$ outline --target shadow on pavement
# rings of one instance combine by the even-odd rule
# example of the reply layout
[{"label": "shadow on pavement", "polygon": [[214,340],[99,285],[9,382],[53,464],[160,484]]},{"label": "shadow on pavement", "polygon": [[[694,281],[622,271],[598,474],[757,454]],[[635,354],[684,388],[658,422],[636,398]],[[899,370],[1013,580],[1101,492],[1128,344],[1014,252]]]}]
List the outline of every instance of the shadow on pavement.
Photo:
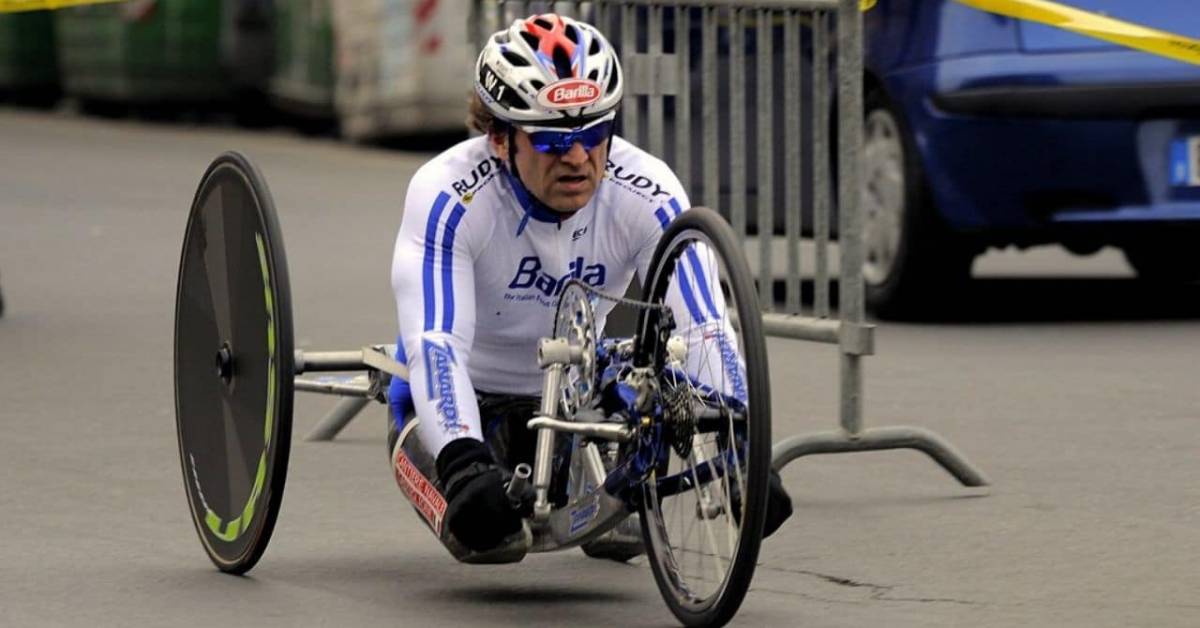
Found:
[{"label": "shadow on pavement", "polygon": [[636,601],[642,601],[631,596],[597,587],[592,589],[574,588],[566,588],[559,586],[508,586],[492,585],[451,588],[432,593],[430,596],[454,603],[487,604],[500,604],[512,606],[542,606],[552,604],[574,604],[584,602],[616,603]]},{"label": "shadow on pavement", "polygon": [[1200,318],[1200,284],[1156,283],[1124,278],[1057,278],[1053,277],[1021,278],[995,278],[989,277],[972,281],[960,294],[952,296],[943,309],[930,318],[930,322],[985,323],[1028,322],[1183,320]]},{"label": "shadow on pavement", "polygon": [[[1126,278],[1079,277],[988,277],[974,279],[961,289],[945,294],[922,315],[906,322],[929,323],[1031,323],[1035,322],[1189,320],[1200,319],[1200,283],[1155,283]],[[807,279],[801,283],[801,301],[807,314],[813,306],[814,281]],[[786,298],[786,288],[781,280],[773,285],[776,305],[781,310]],[[836,305],[838,297],[838,282],[833,280],[830,287],[831,301]]]}]

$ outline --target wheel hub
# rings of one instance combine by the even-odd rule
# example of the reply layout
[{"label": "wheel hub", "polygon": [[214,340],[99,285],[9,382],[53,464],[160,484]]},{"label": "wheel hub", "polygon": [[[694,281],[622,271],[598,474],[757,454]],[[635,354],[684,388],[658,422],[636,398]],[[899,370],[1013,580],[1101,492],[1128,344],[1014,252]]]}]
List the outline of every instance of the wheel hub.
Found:
[{"label": "wheel hub", "polygon": [[223,342],[215,357],[215,368],[217,376],[227,385],[231,382],[233,371],[233,356],[231,348],[228,342]]}]

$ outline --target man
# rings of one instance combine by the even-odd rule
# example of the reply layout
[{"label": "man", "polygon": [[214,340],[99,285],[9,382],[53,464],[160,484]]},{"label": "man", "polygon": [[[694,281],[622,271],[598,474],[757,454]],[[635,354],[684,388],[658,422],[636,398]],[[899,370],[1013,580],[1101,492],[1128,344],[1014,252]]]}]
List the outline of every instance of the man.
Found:
[{"label": "man", "polygon": [[[478,58],[469,124],[485,135],[462,142],[423,165],[410,182],[391,272],[399,314],[399,357],[409,365],[410,381],[394,379],[388,397],[397,424],[414,405],[421,443],[436,459],[436,474],[447,502],[446,525],[460,542],[474,551],[488,551],[519,530],[522,522],[504,495],[504,467],[532,461],[534,437],[523,425],[537,408],[543,378],[535,360],[537,340],[551,331],[559,290],[570,277],[612,294],[623,294],[636,272],[643,277],[666,222],[690,205],[680,182],[664,163],[612,134],[625,79],[612,46],[593,26],[549,13],[520,20],[489,38]],[[773,531],[791,509],[775,475],[774,505],[787,511],[767,525]],[[496,430],[507,448],[492,450],[483,441]],[[613,304],[602,301],[596,308],[600,325]],[[678,302],[676,317],[686,326],[686,306]]]}]

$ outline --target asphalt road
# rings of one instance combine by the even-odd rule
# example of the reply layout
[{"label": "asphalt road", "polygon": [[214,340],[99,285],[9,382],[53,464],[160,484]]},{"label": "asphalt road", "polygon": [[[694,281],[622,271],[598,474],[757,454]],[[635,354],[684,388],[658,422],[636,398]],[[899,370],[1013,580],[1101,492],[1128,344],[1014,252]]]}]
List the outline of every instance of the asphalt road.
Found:
[{"label": "asphalt road", "polygon": [[[0,110],[0,287],[9,306],[0,327],[0,625],[243,626],[674,625],[642,560],[628,566],[586,559],[579,551],[531,556],[515,567],[460,566],[426,533],[394,484],[386,462],[383,409],[373,406],[334,443],[312,444],[299,439],[331,405],[329,399],[298,395],[290,476],[273,543],[248,577],[223,576],[208,563],[189,520],[175,442],[171,354],[176,271],[188,204],[206,164],[225,148],[246,151],[265,173],[279,208],[292,278],[297,345],[305,349],[348,349],[392,338],[395,312],[387,281],[391,249],[407,179],[426,155],[357,148],[292,134],[150,124]],[[869,425],[913,424],[935,430],[957,445],[995,481],[991,490],[964,489],[919,453],[894,452],[802,458],[783,471],[798,513],[764,548],[761,564],[736,626],[1200,626],[1200,384],[1200,290],[1140,287],[1114,251],[1079,260],[1051,250],[987,256],[976,267],[984,278],[960,301],[970,304],[940,324],[880,326],[877,355],[867,360],[866,419]],[[831,347],[771,340],[776,436],[833,428],[836,422],[837,356]]]}]

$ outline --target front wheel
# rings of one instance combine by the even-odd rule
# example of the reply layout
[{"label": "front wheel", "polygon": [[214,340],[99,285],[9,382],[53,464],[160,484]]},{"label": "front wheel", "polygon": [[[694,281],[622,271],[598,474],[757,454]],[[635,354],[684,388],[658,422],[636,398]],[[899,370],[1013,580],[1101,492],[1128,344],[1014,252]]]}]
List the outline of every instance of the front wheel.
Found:
[{"label": "front wheel", "polygon": [[661,414],[658,464],[644,483],[639,507],[648,558],[661,594],[675,616],[687,626],[721,626],[734,616],[750,585],[761,543],[766,507],[771,442],[768,368],[761,313],[751,273],[731,228],[712,209],[694,208],[683,213],[666,228],[652,259],[643,288],[643,302],[670,306],[677,327],[667,332],[662,309],[643,310],[638,329],[639,356],[659,374]]}]

